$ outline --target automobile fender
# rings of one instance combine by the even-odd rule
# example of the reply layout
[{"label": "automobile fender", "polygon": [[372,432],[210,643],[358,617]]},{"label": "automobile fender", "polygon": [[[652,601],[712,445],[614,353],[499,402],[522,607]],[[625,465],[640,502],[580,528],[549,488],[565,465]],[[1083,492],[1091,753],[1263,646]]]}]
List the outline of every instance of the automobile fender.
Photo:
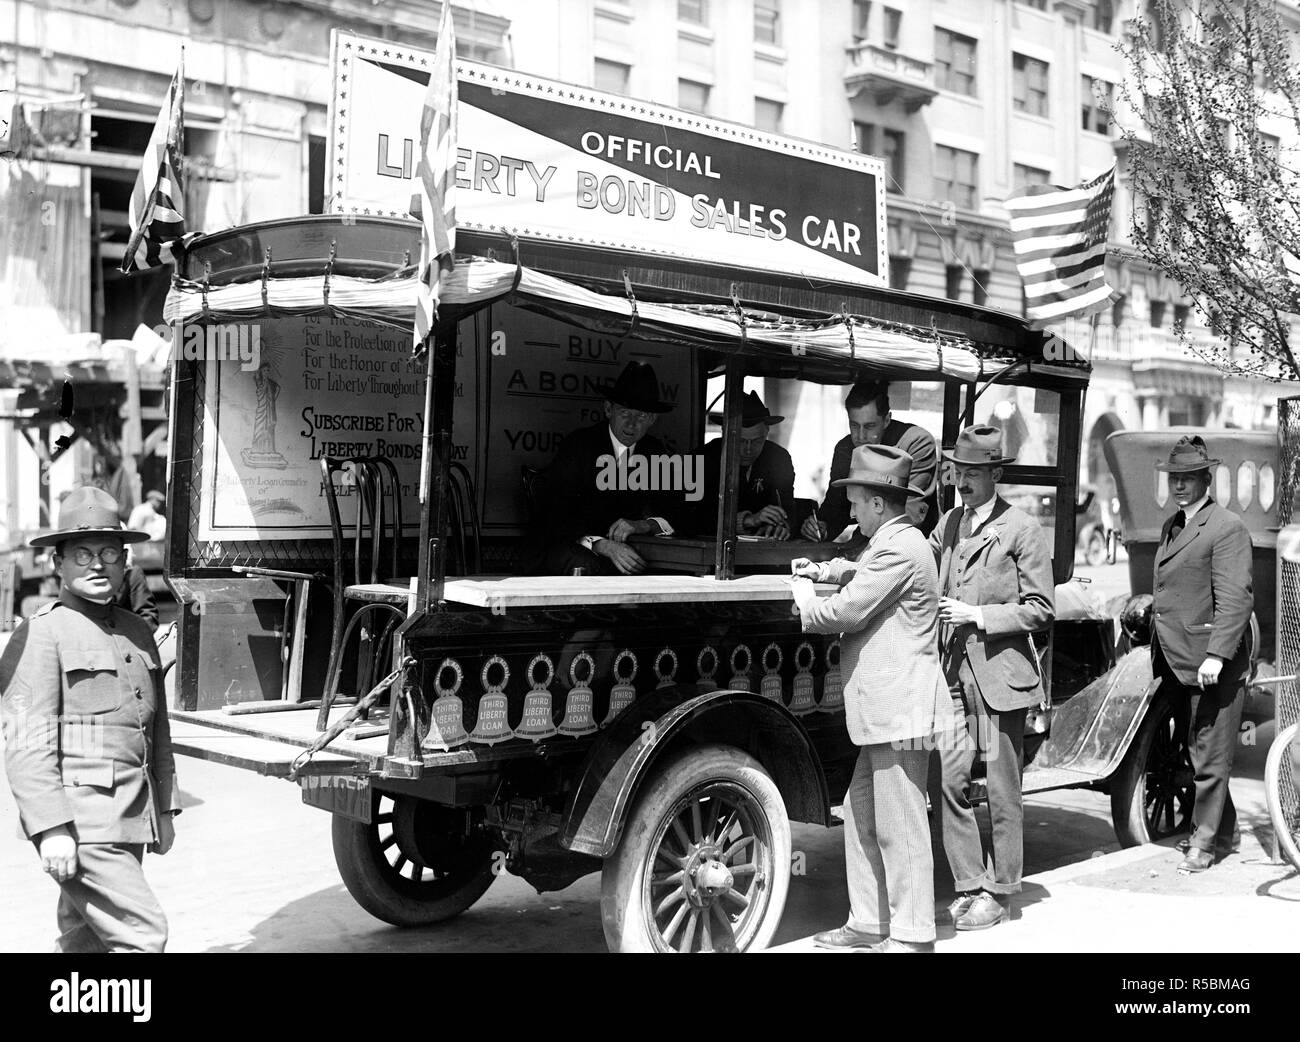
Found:
[{"label": "automobile fender", "polygon": [[770,773],[783,795],[791,820],[830,824],[829,790],[818,755],[804,726],[781,704],[753,692],[724,689],[701,693],[694,684],[659,689],[634,701],[595,743],[583,766],[578,784],[566,805],[561,836],[562,845],[575,852],[603,858],[612,855],[618,844],[628,812],[639,788],[660,756],[677,742],[697,733],[702,739],[728,742],[753,754]]}]

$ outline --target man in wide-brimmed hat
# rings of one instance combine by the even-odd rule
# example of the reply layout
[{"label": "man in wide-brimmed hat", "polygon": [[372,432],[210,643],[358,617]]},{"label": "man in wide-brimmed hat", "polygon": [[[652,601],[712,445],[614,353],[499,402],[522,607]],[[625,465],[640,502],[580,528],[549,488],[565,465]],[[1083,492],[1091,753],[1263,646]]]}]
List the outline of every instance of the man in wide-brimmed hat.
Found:
[{"label": "man in wide-brimmed hat", "polygon": [[[770,429],[784,420],[784,416],[771,414],[758,394],[750,390],[743,400],[740,433],[737,530],[742,533],[762,535],[778,539],[790,539],[794,514],[794,466],[789,451],[767,438]],[[703,460],[703,494],[697,510],[695,526],[700,534],[712,537],[715,533],[719,507],[723,440],[719,438],[705,445],[701,452]]]},{"label": "man in wide-brimmed hat", "polygon": [[180,810],[159,657],[150,628],[140,617],[112,603],[125,573],[125,544],[148,539],[146,534],[122,529],[116,501],[103,490],[87,487],[74,490],[61,504],[58,531],[31,540],[31,546],[56,548],[54,559],[61,582],[60,598],[17,627],[0,660],[0,690],[5,739],[5,764],[24,834],[34,843],[45,871],[60,885],[58,950],[72,952],[163,951],[167,937],[167,920],[140,867],[144,848],[165,854],[173,840],[172,816]]},{"label": "man in wide-brimmed hat", "polygon": [[[940,648],[946,680],[959,718],[951,735],[940,744],[942,840],[958,893],[949,910],[957,930],[982,930],[1006,919],[1009,896],[1020,891],[1023,862],[1022,751],[1027,708],[1043,698],[1042,675],[1031,634],[1049,629],[1055,614],[1051,553],[1042,529],[1034,519],[996,494],[1003,466],[1015,460],[1003,453],[1001,429],[981,424],[963,429],[953,450],[942,455],[952,464],[962,504],[942,516],[929,541],[939,566],[940,602]],[[977,755],[984,759],[992,838],[987,864],[970,796],[972,769]]]},{"label": "man in wide-brimmed hat", "polygon": [[[938,579],[934,560],[925,539],[907,516],[907,503],[925,492],[908,484],[913,462],[908,453],[891,446],[866,445],[855,448],[849,473],[841,481],[862,534],[871,541],[857,560],[842,559],[816,564],[803,557],[792,562],[794,597],[805,631],[841,636],[841,654],[846,722],[850,739],[861,748],[844,806],[846,863],[851,909],[847,924],[815,936],[818,947],[886,952],[930,951],[935,938],[933,864],[925,797],[927,769],[936,734],[950,730],[951,705],[937,650]],[[836,594],[819,600],[809,579],[841,586]]]},{"label": "man in wide-brimmed hat", "polygon": [[1178,868],[1181,873],[1198,873],[1214,865],[1215,858],[1239,849],[1240,837],[1229,782],[1244,700],[1245,683],[1250,657],[1249,621],[1253,608],[1251,537],[1241,518],[1209,497],[1213,469],[1222,461],[1211,458],[1204,439],[1197,435],[1180,437],[1165,461],[1155,463],[1156,470],[1167,472],[1170,496],[1180,509],[1164,523],[1154,562],[1151,650],[1153,675],[1161,679],[1161,691],[1172,700],[1179,729],[1186,734],[1195,778],[1194,832],[1184,847],[1185,856]]},{"label": "man in wide-brimmed hat", "polygon": [[658,417],[674,407],[662,400],[657,377],[651,364],[630,361],[606,395],[605,420],[569,434],[558,450],[556,457],[543,476],[538,494],[542,550],[537,571],[543,574],[569,574],[580,567],[590,574],[635,574],[645,571],[644,559],[625,541],[632,534],[671,534],[684,515],[682,491],[627,487],[634,483],[600,478],[633,473],[636,457],[665,456],[667,449],[649,433]]}]

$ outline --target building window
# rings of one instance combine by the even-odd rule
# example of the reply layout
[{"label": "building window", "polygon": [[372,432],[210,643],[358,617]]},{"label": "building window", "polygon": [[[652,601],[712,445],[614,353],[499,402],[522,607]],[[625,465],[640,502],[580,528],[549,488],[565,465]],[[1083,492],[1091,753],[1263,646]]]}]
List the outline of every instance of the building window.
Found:
[{"label": "building window", "polygon": [[1266,166],[1270,168],[1276,168],[1280,158],[1280,139],[1276,136],[1261,132],[1256,136],[1259,149],[1266,160]]},{"label": "building window", "polygon": [[992,273],[983,269],[973,269],[972,274],[972,302],[978,306],[984,306],[988,298],[988,286]]},{"label": "building window", "polygon": [[900,193],[904,191],[904,161],[905,135],[903,131],[855,121],[854,130],[857,151],[882,158],[885,164],[886,190]]},{"label": "building window", "polygon": [[934,170],[935,174],[934,187],[938,199],[951,201],[960,208],[976,209],[978,196],[978,154],[940,145],[936,147]]},{"label": "building window", "polygon": [[1181,334],[1185,332],[1191,309],[1189,305],[1181,304],[1175,304],[1173,310],[1172,330],[1176,333]]},{"label": "building window", "polygon": [[308,214],[325,214],[324,188],[326,179],[325,161],[326,157],[326,138],[309,134],[308,145]]},{"label": "building window", "polygon": [[945,296],[952,300],[960,300],[965,272],[961,265],[945,265]]},{"label": "building window", "polygon": [[679,21],[702,25],[708,25],[708,0],[678,0],[677,11]]},{"label": "building window", "polygon": [[972,97],[976,96],[976,40],[939,27],[935,29],[935,58],[936,84],[939,88]]},{"label": "building window", "polygon": [[708,85],[684,79],[678,79],[678,107],[685,110],[700,113],[707,113],[710,89]]},{"label": "building window", "polygon": [[1037,10],[1044,11],[1046,10],[1046,0],[1018,0],[1016,1],[1024,6]]},{"label": "building window", "polygon": [[1127,296],[1121,293],[1114,302],[1111,309],[1112,325],[1113,329],[1118,329],[1122,326],[1126,312]]},{"label": "building window", "polygon": [[864,42],[869,36],[869,22],[872,3],[868,0],[853,0],[852,9],[852,37],[855,44]]},{"label": "building window", "polygon": [[780,0],[754,0],[754,38],[756,42],[776,45],[780,45],[780,28],[779,24],[780,8]]},{"label": "building window", "polygon": [[886,49],[893,50],[898,49],[901,27],[902,11],[891,7],[885,7],[883,11],[884,16],[883,39],[883,44]]},{"label": "building window", "polygon": [[782,127],[783,111],[784,107],[782,103],[762,98],[755,98],[755,119],[754,124],[757,129],[773,133],[781,133]]},{"label": "building window", "polygon": [[1114,84],[1084,75],[1082,79],[1081,99],[1082,103],[1082,130],[1105,135],[1109,132],[1109,109],[1113,99]]},{"label": "building window", "polygon": [[889,270],[888,274],[889,288],[897,290],[906,290],[912,268],[913,258],[906,256],[890,256],[889,261]]},{"label": "building window", "polygon": [[1153,300],[1150,303],[1150,327],[1158,329],[1163,327],[1166,306],[1166,302]]},{"label": "building window", "polygon": [[1013,165],[1013,192],[1019,192],[1032,185],[1046,185],[1051,183],[1049,171],[1017,163]]},{"label": "building window", "polygon": [[1013,54],[1013,107],[1015,111],[1043,117],[1048,117],[1048,67],[1047,63],[1019,54]]},{"label": "building window", "polygon": [[630,66],[601,59],[595,59],[594,66],[595,73],[594,80],[594,85],[597,89],[612,93],[626,95],[629,87]]},{"label": "building window", "polygon": [[1093,29],[1106,34],[1112,34],[1115,14],[1115,5],[1114,0],[1094,0],[1092,11],[1091,25]]},{"label": "building window", "polygon": [[874,133],[875,129],[874,125],[854,120],[853,126],[856,151],[862,154],[875,155]]}]

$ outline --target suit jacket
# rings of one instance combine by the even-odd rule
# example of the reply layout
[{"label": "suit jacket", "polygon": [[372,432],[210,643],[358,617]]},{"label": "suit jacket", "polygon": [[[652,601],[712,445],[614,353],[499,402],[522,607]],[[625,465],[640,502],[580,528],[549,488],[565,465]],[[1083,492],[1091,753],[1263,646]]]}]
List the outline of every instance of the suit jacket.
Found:
[{"label": "suit jacket", "polygon": [[1165,521],[1155,556],[1153,587],[1153,629],[1167,663],[1180,682],[1195,687],[1198,669],[1207,655],[1214,655],[1226,661],[1219,683],[1239,681],[1249,664],[1250,646],[1245,637],[1253,608],[1252,547],[1249,531],[1237,515],[1210,500],[1171,542],[1168,535],[1174,516]]},{"label": "suit jacket", "polygon": [[[778,505],[784,508],[791,521],[793,532],[798,529],[794,499],[794,467],[789,451],[769,439],[756,459],[747,469],[742,465],[739,474],[738,512],[760,510],[769,505]],[[694,529],[700,534],[711,537],[715,534],[718,514],[723,440],[719,438],[705,445],[700,454],[703,460],[703,494],[695,509]]]},{"label": "suit jacket", "polygon": [[0,660],[0,706],[5,736],[5,765],[24,833],[29,839],[59,825],[68,825],[77,841],[146,844],[159,841],[159,814],[180,808],[159,657],[150,627],[139,616],[113,605],[96,605],[64,590],[57,601],[17,627]]},{"label": "suit jacket", "polygon": [[143,570],[138,565],[131,565],[126,569],[124,582],[119,590],[114,602],[118,606],[135,613],[145,620],[153,628],[157,628],[159,621],[159,613],[156,603],[148,586],[147,578]]},{"label": "suit jacket", "polygon": [[[603,536],[617,519],[642,520],[654,516],[662,517],[677,529],[683,522],[685,500],[683,490],[600,489],[597,484],[600,457],[614,455],[608,425],[603,419],[599,424],[577,430],[568,436],[561,445],[553,462],[541,478],[538,497],[541,536],[545,547],[574,542],[584,536]],[[638,442],[628,460],[630,466],[634,457],[649,457],[666,454],[667,450],[657,438],[647,435]]]},{"label": "suit jacket", "polygon": [[804,631],[842,635],[841,660],[848,732],[855,745],[867,745],[909,741],[947,730],[951,723],[952,706],[937,650],[938,582],[934,561],[923,536],[906,518],[884,524],[857,561],[842,558],[820,564],[822,579],[842,586],[837,594],[814,601],[802,615]]},{"label": "suit jacket", "polygon": [[[937,448],[934,437],[921,427],[892,419],[882,435],[881,444],[897,447],[909,453],[914,461],[908,478],[911,485],[922,490],[928,490],[934,485],[938,464]],[[845,486],[829,485],[825,500],[819,510],[819,518],[828,526],[828,537],[832,539],[854,521]],[[829,482],[847,477],[854,447],[851,436],[845,436],[835,445]],[[923,535],[930,535],[938,520],[937,492],[932,491],[923,501],[928,507],[925,522],[919,526]]]},{"label": "suit jacket", "polygon": [[958,547],[960,522],[965,508],[960,505],[944,514],[929,540],[939,566],[941,594],[982,608],[985,628],[966,623],[940,635],[945,672],[950,675],[966,656],[985,700],[994,711],[1009,711],[1034,705],[1043,699],[1042,673],[1029,634],[1049,628],[1054,619],[1054,582],[1049,548],[1041,527],[1031,517],[998,496],[989,518],[964,547]]}]

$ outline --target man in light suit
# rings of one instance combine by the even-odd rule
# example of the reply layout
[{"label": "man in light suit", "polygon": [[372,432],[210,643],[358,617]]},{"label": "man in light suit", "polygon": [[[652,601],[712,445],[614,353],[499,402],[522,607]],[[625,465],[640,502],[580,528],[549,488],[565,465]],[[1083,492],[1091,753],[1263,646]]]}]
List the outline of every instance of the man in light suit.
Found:
[{"label": "man in light suit", "polygon": [[124,543],[146,540],[147,534],[120,529],[117,503],[102,489],[75,489],[60,507],[60,530],[33,540],[32,546],[56,546],[55,560],[62,583],[59,599],[19,626],[0,657],[0,690],[5,742],[5,765],[24,835],[33,842],[46,873],[59,885],[57,950],[68,952],[162,952],[167,938],[167,920],[140,867],[144,849],[166,854],[174,838],[172,818],[180,809],[158,651],[151,627],[137,615],[112,603],[125,571]]},{"label": "man in light suit", "polygon": [[1187,735],[1194,777],[1193,831],[1179,873],[1199,873],[1212,866],[1216,857],[1239,849],[1240,837],[1229,785],[1251,653],[1248,624],[1253,607],[1251,537],[1241,518],[1210,499],[1211,468],[1218,465],[1199,436],[1180,438],[1166,462],[1156,464],[1156,469],[1168,472],[1170,495],[1181,509],[1165,522],[1155,556],[1151,652],[1153,675],[1161,678],[1161,689],[1172,701],[1180,730]]},{"label": "man in light suit", "polygon": [[[933,951],[935,933],[933,865],[925,798],[926,775],[935,735],[950,728],[950,702],[936,649],[938,589],[936,568],[924,538],[907,517],[907,500],[926,493],[907,484],[913,463],[909,454],[893,446],[865,445],[855,449],[849,474],[842,480],[861,532],[872,541],[857,561],[842,559],[816,564],[803,557],[792,562],[794,595],[805,631],[840,635],[846,720],[850,737],[861,749],[844,803],[846,856],[851,914],[845,926],[816,935],[817,946],[839,950],[862,948],[875,952]],[[819,600],[810,580],[833,582],[842,588],[833,596]]]},{"label": "man in light suit", "polygon": [[[1049,628],[1054,618],[1054,584],[1049,547],[1040,525],[995,493],[1004,465],[1014,460],[1001,454],[1002,432],[993,426],[970,426],[960,433],[955,450],[943,456],[952,463],[963,505],[944,514],[929,540],[940,569],[940,652],[955,711],[964,717],[940,746],[942,838],[958,895],[949,910],[957,930],[985,929],[1002,921],[1008,912],[1001,901],[1020,890],[1023,861],[1023,813],[1021,793],[1023,734],[1027,708],[1042,700],[1042,674],[1031,634]],[[991,864],[986,867],[979,827],[968,795],[976,754],[984,757],[992,836]]]}]

